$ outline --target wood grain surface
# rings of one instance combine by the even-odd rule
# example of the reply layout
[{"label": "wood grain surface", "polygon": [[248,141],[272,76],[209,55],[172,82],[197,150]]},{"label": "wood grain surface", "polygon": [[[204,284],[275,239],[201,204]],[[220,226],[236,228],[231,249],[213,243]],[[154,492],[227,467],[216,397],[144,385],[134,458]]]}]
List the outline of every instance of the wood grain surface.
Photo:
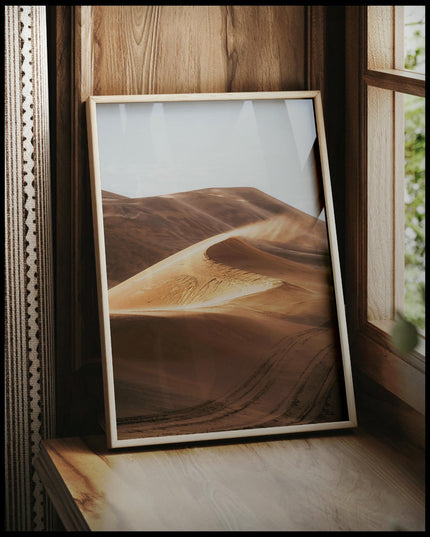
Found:
[{"label": "wood grain surface", "polygon": [[107,451],[103,436],[51,440],[44,443],[37,467],[66,529],[157,531],[209,531],[213,530],[236,531],[359,531],[424,530],[425,513],[424,496],[424,475],[413,474],[403,457],[391,447],[366,434],[346,434],[306,438],[275,439],[271,441],[187,447],[180,449]]},{"label": "wood grain surface", "polygon": [[305,65],[303,56],[305,49],[305,7],[299,6],[91,6],[91,12],[84,14],[88,24],[87,45],[92,52],[83,57],[82,71],[92,74],[91,86],[93,95],[243,91],[268,91],[282,89],[304,89],[305,79]]},{"label": "wood grain surface", "polygon": [[368,87],[368,106],[372,113],[368,120],[368,135],[373,145],[368,151],[368,250],[369,254],[368,259],[368,320],[374,320],[393,319],[395,315],[394,300],[394,243],[393,230],[394,212],[393,179],[394,147],[393,130],[384,118],[392,116],[394,103],[391,93],[378,88]]}]

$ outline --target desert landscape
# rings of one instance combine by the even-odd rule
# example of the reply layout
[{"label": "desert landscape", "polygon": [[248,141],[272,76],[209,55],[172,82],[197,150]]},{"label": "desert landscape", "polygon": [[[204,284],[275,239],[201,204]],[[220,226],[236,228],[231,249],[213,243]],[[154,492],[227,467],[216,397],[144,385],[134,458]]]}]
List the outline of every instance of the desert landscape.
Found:
[{"label": "desert landscape", "polygon": [[254,188],[236,187],[232,188],[211,188],[144,198],[130,198],[103,191],[103,210],[118,438],[122,439],[339,421],[347,419],[343,376],[326,229],[325,223]]}]

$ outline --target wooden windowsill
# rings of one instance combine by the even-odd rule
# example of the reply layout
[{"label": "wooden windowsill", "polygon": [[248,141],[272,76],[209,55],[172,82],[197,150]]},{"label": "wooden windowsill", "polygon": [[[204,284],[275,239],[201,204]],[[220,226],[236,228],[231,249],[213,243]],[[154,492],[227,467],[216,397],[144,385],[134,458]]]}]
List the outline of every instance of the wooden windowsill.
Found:
[{"label": "wooden windowsill", "polygon": [[215,445],[192,445],[179,448],[106,450],[104,436],[57,439],[44,442],[35,466],[64,525],[67,530],[166,531],[256,531],[358,531],[425,530],[424,472],[418,472],[397,449],[360,430]]},{"label": "wooden windowsill", "polygon": [[425,415],[425,363],[423,357],[416,353],[407,357],[398,355],[390,348],[388,337],[381,328],[370,322],[365,324],[361,330],[355,333],[351,339],[351,345],[354,350],[356,360],[355,367],[370,378],[402,400],[408,405],[421,414]]},{"label": "wooden windowsill", "polygon": [[[407,355],[400,356],[404,361],[410,364],[421,372],[425,373],[425,335],[419,332],[417,348]],[[390,345],[389,341],[391,332],[392,332],[394,325],[394,321],[390,320],[373,320],[369,321],[369,325],[373,325],[378,331],[378,336],[383,339],[387,345]]]}]

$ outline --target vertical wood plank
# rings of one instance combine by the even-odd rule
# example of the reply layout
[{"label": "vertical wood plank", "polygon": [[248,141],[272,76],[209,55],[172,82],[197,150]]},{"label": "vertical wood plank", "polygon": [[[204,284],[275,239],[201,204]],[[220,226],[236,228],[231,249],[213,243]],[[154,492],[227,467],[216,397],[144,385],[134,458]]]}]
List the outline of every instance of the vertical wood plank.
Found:
[{"label": "vertical wood plank", "polygon": [[394,103],[392,92],[372,87],[368,87],[368,138],[372,145],[368,149],[368,250],[371,254],[368,258],[368,321],[388,320],[394,318],[394,236],[393,232],[394,212],[393,179],[394,135],[392,122]]},{"label": "vertical wood plank", "polygon": [[306,84],[305,63],[306,45],[305,22],[306,11],[304,6],[228,6],[224,8],[226,13],[225,38],[228,62],[228,80],[227,91],[266,91],[304,89]]},{"label": "vertical wood plank", "polygon": [[364,11],[368,8],[361,6],[346,6],[345,18],[346,53],[345,62],[345,108],[346,112],[345,137],[346,211],[349,217],[345,219],[347,245],[345,261],[346,265],[345,280],[346,311],[349,325],[352,359],[353,365],[358,364],[360,358],[355,351],[354,341],[367,319],[367,243],[367,220],[361,216],[367,213],[367,183],[361,178],[367,174],[365,166],[366,158],[363,134],[367,120],[365,93],[366,89],[362,79],[362,75],[366,67],[365,62],[367,46],[365,23],[366,19]]},{"label": "vertical wood plank", "polygon": [[396,69],[404,69],[405,64],[404,37],[404,6],[400,6],[396,5],[394,8],[394,56],[393,67]]},{"label": "vertical wood plank", "polygon": [[[321,75],[321,84],[325,93],[323,98],[324,114],[327,136],[327,141],[333,197],[338,239],[338,245],[343,281],[345,289],[345,250],[346,246],[345,235],[345,222],[346,218],[345,205],[345,195],[347,179],[345,172],[345,101],[346,97],[344,76],[345,62],[345,6],[325,6],[324,19],[324,32],[321,32],[323,41],[321,48],[325,51],[323,71]],[[313,10],[316,6],[311,6]]]},{"label": "vertical wood plank", "polygon": [[368,12],[368,45],[368,63],[367,68],[372,70],[385,69],[390,69],[394,68],[394,27],[395,23],[394,14],[394,10],[395,6],[391,6],[389,18],[387,15],[387,6],[367,6]]},{"label": "vertical wood plank", "polygon": [[74,343],[75,349],[74,362],[76,368],[100,359],[101,352],[98,328],[98,316],[93,235],[92,231],[91,198],[87,136],[85,120],[85,101],[93,91],[93,73],[94,69],[92,49],[93,31],[93,15],[92,6],[75,6],[73,13],[73,54],[72,77],[73,90],[72,99],[72,147],[73,221],[74,231],[73,254],[74,316]]},{"label": "vertical wood plank", "polygon": [[51,168],[54,205],[54,232],[55,311],[56,397],[57,420],[56,434],[63,434],[65,424],[64,419],[66,402],[64,397],[65,387],[73,370],[74,342],[74,335],[73,262],[73,241],[74,231],[71,202],[73,189],[71,167],[72,154],[71,149],[71,77],[72,9],[68,6],[47,6],[48,49],[50,98],[51,142]]},{"label": "vertical wood plank", "polygon": [[315,89],[321,91],[321,95],[324,111],[326,108],[325,104],[326,100],[326,79],[325,75],[326,69],[326,38],[325,34],[326,30],[326,6],[308,6],[307,11],[307,28],[308,38],[307,57],[307,81],[308,89]]}]

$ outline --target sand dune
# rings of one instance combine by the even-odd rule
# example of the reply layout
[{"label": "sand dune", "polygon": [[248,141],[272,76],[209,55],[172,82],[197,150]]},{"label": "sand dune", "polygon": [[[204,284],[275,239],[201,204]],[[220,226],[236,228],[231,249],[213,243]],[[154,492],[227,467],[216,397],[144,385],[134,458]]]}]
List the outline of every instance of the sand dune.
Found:
[{"label": "sand dune", "polygon": [[140,272],[153,264],[202,240],[230,229],[229,225],[207,214],[203,214],[201,210],[173,198],[160,196],[155,198],[131,199],[127,198],[119,200],[103,197],[103,216],[105,236],[109,288]]},{"label": "sand dune", "polygon": [[[265,291],[283,285],[281,280],[252,271],[252,260],[250,269],[246,271],[226,263],[218,262],[210,256],[213,246],[207,248],[208,240],[187,249],[179,255],[172,256],[109,290],[109,303],[111,312],[129,311],[133,310],[140,311],[155,309],[169,309],[205,307],[220,305],[237,298]],[[254,259],[256,265],[264,263],[258,257],[265,254],[237,239],[229,238],[217,244],[218,248],[227,250],[227,257],[229,249],[238,250],[249,259]]]},{"label": "sand dune", "polygon": [[[257,248],[247,241],[253,239],[266,237],[265,246],[269,245],[272,238],[278,239],[284,229],[287,236],[290,231],[285,215],[239,228],[206,239],[164,259],[109,290],[109,303],[112,311],[123,311],[181,307],[201,307],[220,304],[232,299],[264,291],[279,286],[284,282],[290,285],[301,287],[307,291],[327,289],[327,276],[318,269],[288,259],[286,246],[277,248],[277,256],[264,250],[264,244]],[[312,252],[313,257],[321,255],[327,265],[326,249],[322,253]],[[314,241],[315,222],[312,221],[309,233]]]},{"label": "sand dune", "polygon": [[345,418],[343,383],[326,233],[324,223],[254,189],[210,189],[143,200],[122,199],[107,195],[104,201],[107,243],[114,246],[115,256],[123,250],[125,255],[114,264],[108,259],[108,273],[117,275],[110,280],[109,298],[117,415],[120,438],[179,433],[341,420]]},{"label": "sand dune", "polygon": [[[108,288],[114,286],[171,255],[210,237],[241,228],[250,239],[261,239],[261,234],[255,224],[270,220],[272,224],[270,240],[292,241],[296,237],[300,249],[305,247],[304,240],[310,241],[319,227],[318,236],[325,235],[323,223],[253,188],[210,188],[201,190],[162,196],[135,199],[118,196],[108,192],[103,192],[103,215],[108,273]],[[266,224],[264,234],[268,231]]]}]

